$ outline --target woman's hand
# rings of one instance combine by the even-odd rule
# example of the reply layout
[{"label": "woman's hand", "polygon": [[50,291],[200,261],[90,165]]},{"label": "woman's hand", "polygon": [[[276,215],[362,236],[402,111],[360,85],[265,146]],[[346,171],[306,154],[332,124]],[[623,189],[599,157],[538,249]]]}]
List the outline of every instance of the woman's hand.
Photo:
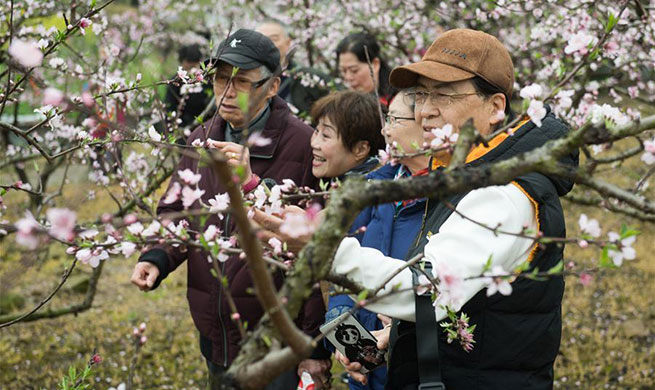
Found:
[{"label": "woman's hand", "polygon": [[[342,354],[337,350],[335,353],[335,358],[343,364],[350,377],[366,386],[367,380],[367,375],[360,372],[362,367],[360,363],[356,362],[350,362],[349,359]],[[383,329],[371,331],[372,335],[377,339],[377,348],[380,350],[387,349],[389,343],[389,339],[392,319],[379,313],[378,316],[384,326]]]},{"label": "woman's hand", "polygon": [[367,375],[360,372],[362,365],[356,361],[351,363],[349,359],[337,350],[335,353],[335,357],[344,367],[347,372],[351,378],[365,385],[367,384]]},{"label": "woman's hand", "polygon": [[[259,209],[253,209],[254,212],[252,220],[256,223],[254,228],[259,228],[258,237],[262,242],[267,242],[272,238],[276,238],[287,244],[287,250],[296,254],[311,240],[311,234],[297,237],[292,237],[280,232],[280,228],[284,221],[283,217],[267,214]],[[282,214],[284,216],[293,213],[305,213],[305,210],[296,206],[286,206]]]}]

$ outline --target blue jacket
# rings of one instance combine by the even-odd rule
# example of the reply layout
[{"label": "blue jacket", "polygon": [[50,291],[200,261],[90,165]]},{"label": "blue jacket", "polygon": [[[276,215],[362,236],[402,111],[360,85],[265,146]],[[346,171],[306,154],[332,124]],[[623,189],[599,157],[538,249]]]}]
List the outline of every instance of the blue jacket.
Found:
[{"label": "blue jacket", "polygon": [[[425,200],[421,199],[411,202],[387,203],[366,208],[358,216],[352,225],[351,232],[355,231],[361,227],[366,225],[366,231],[356,236],[362,246],[379,249],[383,254],[395,258],[404,259],[419,231],[425,206]],[[326,322],[330,321],[340,314],[353,307],[354,303],[348,295],[338,295],[329,298]],[[393,180],[398,177],[409,176],[409,172],[400,165],[392,166],[388,164],[375,171],[369,173],[366,177],[371,180]],[[349,383],[350,389],[383,389],[386,378],[386,367],[382,367],[370,372],[367,387],[351,379]],[[367,329],[374,330],[382,329],[382,325],[376,314],[365,309],[361,309],[354,315]],[[334,349],[331,345],[327,347]]]}]

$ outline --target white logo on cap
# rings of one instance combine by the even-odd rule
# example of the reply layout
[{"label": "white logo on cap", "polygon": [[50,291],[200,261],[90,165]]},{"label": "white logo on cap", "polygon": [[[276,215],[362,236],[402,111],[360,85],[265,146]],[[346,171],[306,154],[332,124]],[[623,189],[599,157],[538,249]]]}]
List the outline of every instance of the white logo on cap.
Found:
[{"label": "white logo on cap", "polygon": [[231,43],[230,44],[231,47],[234,48],[236,47],[237,43],[243,42],[241,40],[233,39]]}]

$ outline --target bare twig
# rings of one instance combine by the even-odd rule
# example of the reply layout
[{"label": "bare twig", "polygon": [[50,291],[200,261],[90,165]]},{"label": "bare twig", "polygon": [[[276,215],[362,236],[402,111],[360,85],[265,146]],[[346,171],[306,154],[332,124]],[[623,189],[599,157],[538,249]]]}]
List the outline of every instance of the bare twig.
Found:
[{"label": "bare twig", "polygon": [[56,294],[61,288],[68,279],[71,274],[77,263],[77,258],[74,258],[71,264],[65,271],[62,277],[60,282],[51,293],[39,302],[33,309],[22,315],[21,315],[14,319],[7,322],[0,323],[0,329],[6,327],[10,326],[19,322],[29,317],[50,301]]},{"label": "bare twig", "polygon": [[368,51],[368,48],[365,44],[364,47],[369,73],[374,85],[374,89],[378,111],[379,116],[381,125],[381,129],[385,127],[385,123],[383,111],[380,100],[379,91],[378,93],[379,78],[375,77],[374,71]]}]

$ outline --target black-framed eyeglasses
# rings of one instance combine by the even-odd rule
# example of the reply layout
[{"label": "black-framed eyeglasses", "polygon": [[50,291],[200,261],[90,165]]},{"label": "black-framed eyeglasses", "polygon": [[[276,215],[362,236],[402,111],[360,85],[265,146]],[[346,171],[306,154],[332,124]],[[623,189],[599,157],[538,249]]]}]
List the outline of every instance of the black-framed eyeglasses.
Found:
[{"label": "black-framed eyeglasses", "polygon": [[386,115],[385,116],[385,124],[388,126],[395,126],[398,122],[400,120],[415,120],[415,118],[413,117],[403,117],[391,115],[392,114],[388,114]]},{"label": "black-framed eyeglasses", "polygon": [[432,105],[443,107],[451,105],[454,101],[467,96],[478,95],[481,93],[477,92],[449,94],[434,91],[423,91],[419,90],[406,93],[404,96],[406,103],[410,104],[412,103],[421,107],[429,99]]},{"label": "black-framed eyeglasses", "polygon": [[[233,77],[231,82],[233,86],[236,90],[241,92],[245,92],[256,89],[260,87],[272,78],[270,76],[254,82],[240,77]],[[225,75],[219,75],[217,74],[214,79],[214,85],[220,88],[225,88],[230,78],[229,76]]]}]

